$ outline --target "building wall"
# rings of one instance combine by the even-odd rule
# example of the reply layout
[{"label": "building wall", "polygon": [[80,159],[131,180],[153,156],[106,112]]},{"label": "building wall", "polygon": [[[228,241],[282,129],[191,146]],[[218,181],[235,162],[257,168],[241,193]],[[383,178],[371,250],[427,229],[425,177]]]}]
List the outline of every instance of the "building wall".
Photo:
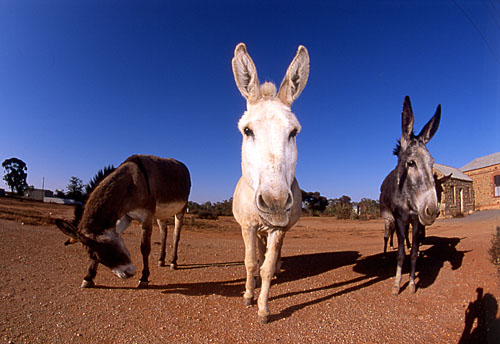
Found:
[{"label": "building wall", "polygon": [[495,165],[469,171],[464,171],[464,173],[473,179],[475,196],[475,210],[500,209],[500,197],[495,197],[494,188],[494,176],[500,175],[500,164]]},{"label": "building wall", "polygon": [[443,184],[443,189],[444,189],[441,200],[441,216],[446,217],[452,217],[471,214],[475,208],[474,204],[475,196],[473,185],[473,182],[456,179],[451,179]]},{"label": "building wall", "polygon": [[[475,209],[475,194],[473,186],[473,182],[455,178],[452,177],[442,185],[443,190],[440,196],[441,201],[440,206],[440,217],[447,218],[471,214]],[[444,175],[438,170],[434,168],[434,172],[440,180]]]}]

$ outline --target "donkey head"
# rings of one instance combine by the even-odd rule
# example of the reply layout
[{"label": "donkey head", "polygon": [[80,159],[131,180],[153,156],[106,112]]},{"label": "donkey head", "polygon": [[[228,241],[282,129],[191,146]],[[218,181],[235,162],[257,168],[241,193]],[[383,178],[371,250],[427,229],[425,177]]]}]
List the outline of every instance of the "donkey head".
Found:
[{"label": "donkey head", "polygon": [[243,136],[242,151],[242,174],[245,181],[254,190],[254,202],[260,217],[266,224],[279,227],[287,226],[293,202],[291,187],[294,180],[297,158],[296,136],[302,127],[295,116],[291,111],[291,104],[300,95],[306,84],[309,72],[309,56],[305,46],[299,46],[297,53],[289,67],[277,93],[275,85],[269,82],[259,85],[256,68],[247,51],[245,44],[241,43],[236,46],[232,66],[237,87],[241,93],[247,100],[247,109],[239,121],[238,127]]},{"label": "donkey head", "polygon": [[136,269],[131,260],[130,254],[126,247],[123,239],[119,230],[120,226],[118,225],[114,228],[107,230],[101,234],[97,235],[90,235],[85,234],[72,224],[64,220],[57,219],[56,222],[57,227],[65,234],[74,240],[81,242],[89,254],[90,258],[99,262],[111,269],[117,276],[123,279],[131,277],[135,274]]},{"label": "donkey head", "polygon": [[398,180],[398,186],[401,194],[408,202],[408,206],[410,210],[410,214],[418,215],[419,221],[424,225],[431,225],[439,214],[439,206],[438,204],[433,169],[434,160],[428,151],[426,145],[435,134],[439,125],[441,113],[441,105],[438,106],[434,115],[417,136],[414,135],[413,130],[414,117],[410,102],[410,98],[406,96],[403,104],[402,119],[402,134],[399,147],[394,151],[398,156],[397,176]]}]

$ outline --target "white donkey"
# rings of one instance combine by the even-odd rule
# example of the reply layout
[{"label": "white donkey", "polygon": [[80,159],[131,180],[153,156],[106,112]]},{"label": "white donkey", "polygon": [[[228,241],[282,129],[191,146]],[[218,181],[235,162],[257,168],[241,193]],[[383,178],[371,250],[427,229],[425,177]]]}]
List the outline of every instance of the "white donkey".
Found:
[{"label": "white donkey", "polygon": [[[285,234],[299,219],[301,212],[301,193],[295,175],[297,156],[296,136],[302,127],[290,108],[293,101],[300,95],[306,84],[309,73],[309,56],[305,46],[299,46],[297,53],[288,69],[277,94],[275,85],[269,82],[259,85],[256,68],[244,44],[240,43],[236,46],[232,66],[237,88],[247,100],[247,109],[239,121],[238,127],[243,136],[242,149],[242,175],[235,189],[233,201],[233,212],[236,220],[240,224],[245,245],[246,289],[244,296],[244,305],[252,305],[255,286],[255,278],[260,264],[261,290],[258,300],[258,314],[260,322],[267,323],[269,315],[268,299],[271,280],[277,270],[279,273],[281,248]],[[257,249],[259,256],[259,263],[257,259]]]}]

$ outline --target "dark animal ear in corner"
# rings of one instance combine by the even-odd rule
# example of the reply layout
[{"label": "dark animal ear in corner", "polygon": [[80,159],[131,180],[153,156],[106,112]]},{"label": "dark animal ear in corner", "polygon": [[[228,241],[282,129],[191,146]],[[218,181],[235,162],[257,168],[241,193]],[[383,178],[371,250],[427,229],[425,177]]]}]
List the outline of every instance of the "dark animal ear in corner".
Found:
[{"label": "dark animal ear in corner", "polygon": [[64,220],[60,219],[56,219],[55,224],[56,222],[57,227],[65,234],[71,238],[77,241],[80,241],[79,235],[77,229],[70,223]]},{"label": "dark animal ear in corner", "polygon": [[419,139],[425,144],[429,142],[436,132],[438,128],[440,123],[441,111],[441,104],[439,104],[434,115],[424,127],[418,136]]}]

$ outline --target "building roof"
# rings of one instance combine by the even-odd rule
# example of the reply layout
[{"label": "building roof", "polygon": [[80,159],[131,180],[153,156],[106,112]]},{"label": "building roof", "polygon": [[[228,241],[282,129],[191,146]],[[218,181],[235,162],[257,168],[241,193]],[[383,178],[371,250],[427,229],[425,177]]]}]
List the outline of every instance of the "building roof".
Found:
[{"label": "building roof", "polygon": [[460,170],[464,171],[468,171],[477,169],[494,165],[499,164],[500,164],[500,152],[498,152],[489,155],[474,159],[473,161],[460,168]]},{"label": "building roof", "polygon": [[452,167],[436,163],[434,163],[434,168],[443,173],[443,175],[447,176],[451,174],[452,174],[452,179],[456,179],[468,181],[472,181],[472,179],[457,168]]}]

